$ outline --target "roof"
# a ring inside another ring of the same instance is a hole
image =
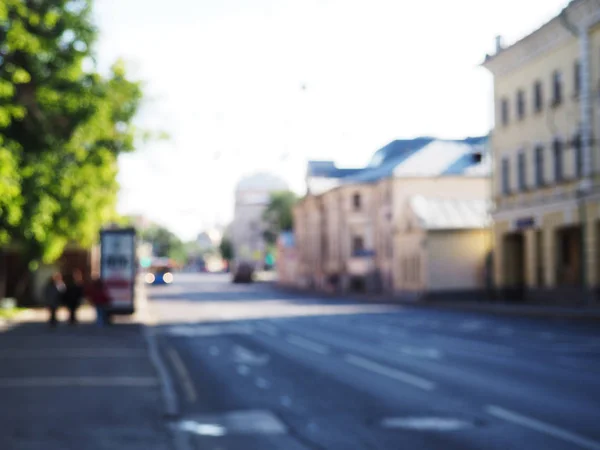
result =
[[[442,229],[450,230],[463,229],[479,229],[488,227],[491,223],[489,212],[490,201],[481,199],[449,199],[429,198],[421,196],[414,196],[409,199],[410,207],[419,220],[422,227],[429,230]]]
[[[485,162],[478,162],[473,155],[484,152],[484,146],[477,141],[474,145],[472,141],[467,141],[435,140],[422,148],[396,166],[393,172],[394,176],[399,177],[464,175],[471,174],[470,170],[476,166],[481,166]]]
[[[373,156],[368,166],[361,168],[337,168],[333,161],[309,161],[307,171],[307,184],[310,191],[316,195],[341,185],[347,184],[370,183],[393,176],[439,176],[446,175],[489,176],[491,169],[491,161],[484,157],[482,161],[476,161],[473,155],[476,153],[487,154],[486,148],[488,140],[487,135],[478,137],[470,137],[460,140],[446,140],[429,137],[420,137],[413,139],[395,140],[378,150]]]
[[[363,169],[359,168],[338,168],[333,161],[316,161],[308,161],[307,175],[311,177],[334,178],[340,178],[360,172]]]
[[[499,56],[507,53],[507,51],[511,51],[516,47],[522,44],[527,44],[541,34],[545,32],[555,32],[552,34],[556,34],[556,30],[552,30],[553,24],[558,23],[565,18],[568,22],[572,22],[572,17],[566,18],[565,14],[573,11],[577,7],[585,2],[587,0],[570,0],[565,7],[562,8],[559,13],[546,20],[539,26],[535,29],[509,45],[505,46],[495,53],[491,54],[486,54],[482,65],[484,66],[493,61]],[[560,29],[566,33],[571,34],[563,22],[561,25]]]

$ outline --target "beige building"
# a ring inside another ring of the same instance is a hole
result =
[[[600,115],[598,109],[600,78],[600,3],[594,0],[575,0],[558,16],[518,42],[505,48],[498,39],[496,54],[487,56],[483,65],[494,75],[495,124],[491,142],[494,158],[494,281],[507,297],[520,297],[524,294],[530,300],[571,302],[588,297],[599,284],[598,243],[600,208],[598,181],[600,162],[597,143],[591,137],[600,135]]]
[[[266,249],[263,233],[265,229],[263,214],[270,201],[271,192],[287,190],[289,186],[277,176],[267,173],[256,173],[243,178],[237,185],[235,191],[235,201],[234,216],[231,226],[231,235],[235,258],[239,260],[253,261],[258,264],[263,261]]]
[[[309,164],[309,192],[296,206],[294,211],[296,240],[299,253],[299,272],[302,286],[329,290],[401,293],[415,292],[414,286],[408,285],[403,262],[407,257],[406,238],[399,226],[408,211],[407,206],[414,195],[425,195],[433,199],[457,199],[483,201],[489,199],[489,160],[475,161],[474,154],[482,155],[485,149],[486,138],[473,138],[462,141],[446,141],[429,138],[420,138],[413,140],[395,141],[377,152],[369,166],[361,170],[345,169],[335,181],[320,180],[312,183]],[[436,230],[437,235],[445,233],[457,234],[457,227],[450,230]],[[470,278],[462,289],[475,289]],[[478,271],[482,270],[485,258],[480,254]],[[316,186],[323,187],[329,183],[329,189],[315,190]],[[318,178],[327,178],[323,172],[317,171]],[[461,231],[470,232],[470,228],[459,227]],[[328,175],[333,178],[334,173],[329,169]],[[454,260],[454,266],[461,263]],[[448,291],[454,287],[448,284]]]
[[[397,262],[396,293],[410,299],[417,299],[451,295],[463,299],[467,296],[485,296],[488,285],[486,274],[486,259],[491,249],[489,201],[485,199],[464,199],[416,196],[409,199],[399,221],[396,234]]]

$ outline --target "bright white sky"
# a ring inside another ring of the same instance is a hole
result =
[[[501,33],[508,44],[530,32],[559,12],[567,0],[431,0],[427,1],[367,0],[96,0],[96,21],[101,31],[97,58],[103,69],[120,56],[129,62],[131,74],[145,81],[148,97],[138,118],[140,125],[169,132],[171,141],[149,144],[120,160],[120,213],[140,213],[171,228],[184,239],[194,238],[201,229],[231,220],[233,209],[233,188],[241,176],[259,170],[271,170],[287,180],[293,189],[302,192],[306,159],[331,159],[343,166],[364,165],[376,150],[393,139],[428,135],[451,138],[485,134],[492,125],[491,76],[478,65],[494,47],[494,36]]]

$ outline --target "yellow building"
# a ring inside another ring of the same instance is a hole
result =
[[[530,300],[571,302],[587,297],[599,284],[598,244],[600,198],[597,187],[600,164],[598,145],[591,136],[600,136],[598,106],[600,79],[600,3],[594,0],[573,0],[561,14],[518,42],[505,48],[498,39],[495,55],[487,55],[483,64],[494,76],[495,125],[491,140],[494,163],[493,189],[495,206],[494,219],[494,282],[505,296],[519,298],[523,295]]]

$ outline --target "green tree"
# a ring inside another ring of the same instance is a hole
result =
[[[231,261],[234,257],[234,254],[233,245],[231,241],[228,237],[223,237],[221,241],[219,246],[219,250],[221,255],[221,258],[227,261]]]
[[[143,240],[152,244],[155,256],[162,257],[168,257],[173,259],[180,263],[184,263],[187,261],[188,253],[186,246],[176,235],[166,228],[161,226],[152,226],[142,231],[139,236]]]
[[[0,239],[10,237],[22,250],[22,255],[32,270],[41,262],[51,262],[59,257],[67,243],[72,242],[88,245],[94,242],[100,226],[116,217],[115,208],[118,185],[116,181],[118,155],[133,150],[135,140],[139,133],[131,123],[142,98],[141,84],[127,79],[123,61],[116,62],[108,75],[104,76],[92,69],[93,47],[97,32],[91,21],[92,0],[1,0],[0,5]]]
[[[283,231],[290,231],[293,227],[293,207],[298,199],[295,193],[291,191],[279,191],[271,193],[269,204],[262,215],[266,225],[266,228],[263,234],[265,241],[270,245],[274,245],[280,232]]]

